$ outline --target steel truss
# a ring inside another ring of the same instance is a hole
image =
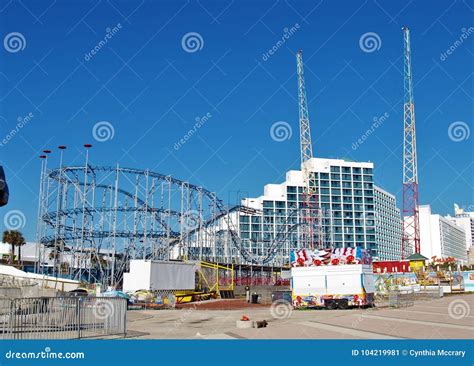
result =
[[[44,154],[41,166],[37,234],[39,242],[37,272],[68,276],[72,278],[89,282],[98,282],[113,286],[120,283],[130,259],[179,260],[196,260],[212,262],[261,265],[276,262],[286,262],[281,253],[292,233],[298,228],[294,223],[270,241],[262,241],[257,244],[263,251],[257,255],[252,254],[252,243],[241,239],[238,225],[240,213],[260,215],[260,211],[241,206],[226,208],[216,194],[204,188],[172,177],[147,170],[119,167],[95,166],[90,164],[87,156],[85,166],[63,166],[61,158],[60,168],[48,169],[48,156]]]

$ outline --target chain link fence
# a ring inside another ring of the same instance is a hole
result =
[[[75,339],[126,335],[126,322],[127,300],[120,298],[81,297],[41,297],[34,298],[0,299],[0,339]]]

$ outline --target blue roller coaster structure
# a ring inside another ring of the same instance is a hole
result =
[[[61,158],[61,168],[47,169],[47,156],[43,156],[40,184],[37,233],[38,241],[43,244],[39,250],[38,272],[69,276],[76,279],[92,282],[101,282],[105,285],[114,285],[120,282],[130,260],[135,258],[161,260],[202,260],[211,262],[262,265],[271,265],[279,258],[279,265],[283,264],[279,252],[289,234],[297,229],[298,224],[294,224],[277,235],[275,240],[259,243],[265,252],[255,256],[250,241],[239,238],[239,214],[261,215],[260,211],[238,205],[229,208],[212,192],[202,187],[165,175],[150,171],[124,167],[96,166],[89,164],[88,158],[83,166],[63,166]]]

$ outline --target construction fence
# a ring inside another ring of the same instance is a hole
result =
[[[39,297],[32,298],[0,299],[0,339],[68,339],[101,338],[111,336],[126,336],[126,322],[127,300],[120,298],[81,297]]]

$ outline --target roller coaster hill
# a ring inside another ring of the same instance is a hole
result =
[[[70,166],[61,164],[59,168],[48,169],[48,155],[42,155],[40,182],[37,233],[38,242],[36,272],[119,287],[131,259],[201,261],[225,265],[236,265],[235,281],[239,284],[247,283],[242,278],[257,277],[255,284],[275,283],[275,270],[288,266],[289,259],[282,250],[292,233],[296,232],[298,224],[285,227],[285,231],[275,234],[275,239],[259,242],[240,238],[238,224],[240,215],[262,215],[259,210],[239,205],[228,207],[212,192],[204,188],[172,177],[147,170],[121,167],[96,166],[89,163],[88,154],[84,166]]]

